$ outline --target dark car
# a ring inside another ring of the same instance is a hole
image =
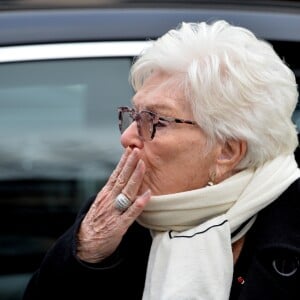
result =
[[[128,81],[128,73],[133,60],[151,41],[183,21],[204,21],[224,19],[233,24],[249,28],[258,36],[269,41],[280,55],[295,72],[299,84],[300,80],[300,5],[296,2],[282,1],[216,1],[162,2],[130,1],[103,3],[88,0],[80,2],[60,1],[56,5],[49,1],[0,1],[0,215],[0,300],[20,299],[26,284],[33,271],[37,268],[46,251],[57,237],[71,224],[81,203],[101,188],[115,166],[121,153],[116,108],[121,105],[129,105],[133,92]],[[296,125],[300,128],[300,106],[298,105],[293,117]]]

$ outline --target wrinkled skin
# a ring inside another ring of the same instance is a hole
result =
[[[210,179],[210,175],[213,171],[215,183],[219,182],[232,175],[234,168],[246,151],[245,143],[233,141],[223,144],[217,144],[208,152],[206,146],[206,137],[200,127],[177,123],[163,124],[157,128],[154,139],[150,141],[144,141],[139,137],[136,122],[133,122],[123,133],[121,137],[121,143],[125,151],[119,163],[104,187],[99,193],[83,221],[78,234],[78,245],[77,254],[80,259],[93,263],[99,262],[108,257],[115,251],[129,227],[141,213],[152,195],[163,195],[196,189],[205,186]],[[133,107],[138,111],[147,109],[163,116],[175,117],[184,119],[193,120],[193,116],[190,106],[186,100],[175,77],[162,73],[155,73],[145,81],[143,86],[133,97]],[[119,193],[123,193],[132,201],[132,205],[123,213],[117,210],[114,206],[115,199]]]
[[[137,193],[142,182],[145,171],[145,164],[140,158],[140,153],[139,149],[133,149],[127,148],[118,165],[110,177],[104,188],[100,191],[86,216],[83,221],[78,236],[78,250],[77,254],[80,259],[92,263],[100,262],[114,252],[128,228],[138,216],[139,216],[151,195],[150,191],[146,191],[143,195],[137,197]],[[117,210],[114,206],[114,200],[121,191],[133,201],[133,204],[123,213]]]

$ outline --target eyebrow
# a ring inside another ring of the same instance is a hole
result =
[[[175,113],[170,106],[163,104],[157,103],[159,104],[151,104],[144,107],[140,110],[147,110],[156,113],[160,115],[165,116],[167,117],[169,113],[171,115]],[[134,108],[135,106],[132,100],[131,103]]]

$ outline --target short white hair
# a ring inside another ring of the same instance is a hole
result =
[[[248,29],[232,25],[225,21],[221,20],[209,24],[204,22],[198,23],[181,23],[179,27],[170,31],[158,39],[137,58],[131,69],[131,80],[133,88],[137,91],[141,88],[145,80],[154,72],[159,71],[179,77],[186,99],[190,102],[195,120],[206,134],[211,146],[216,142],[225,142],[229,140],[245,140],[247,144],[247,152],[237,169],[257,167],[279,155],[286,155],[294,152],[298,144],[296,127],[292,120],[292,116],[298,100],[298,93],[295,75],[276,53],[269,42],[259,39]]]

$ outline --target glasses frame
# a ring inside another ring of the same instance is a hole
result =
[[[156,128],[159,123],[159,121],[163,121],[171,123],[186,124],[192,125],[194,126],[198,124],[195,121],[189,120],[173,117],[168,117],[159,115],[156,113],[147,110],[143,110],[139,112],[138,112],[133,108],[132,108],[125,106],[120,106],[122,107],[118,107],[118,111],[119,129],[122,135],[122,133],[134,122],[138,123],[137,124],[138,131],[139,137],[143,140],[152,140],[154,137],[156,132]],[[145,114],[144,113],[148,114],[151,118],[149,118],[149,122],[151,122],[152,129],[150,137],[150,139],[145,138],[142,133],[141,122],[142,118],[143,120],[142,114]],[[122,130],[123,118],[123,113],[129,113],[129,115],[132,119],[132,123],[124,130]]]

